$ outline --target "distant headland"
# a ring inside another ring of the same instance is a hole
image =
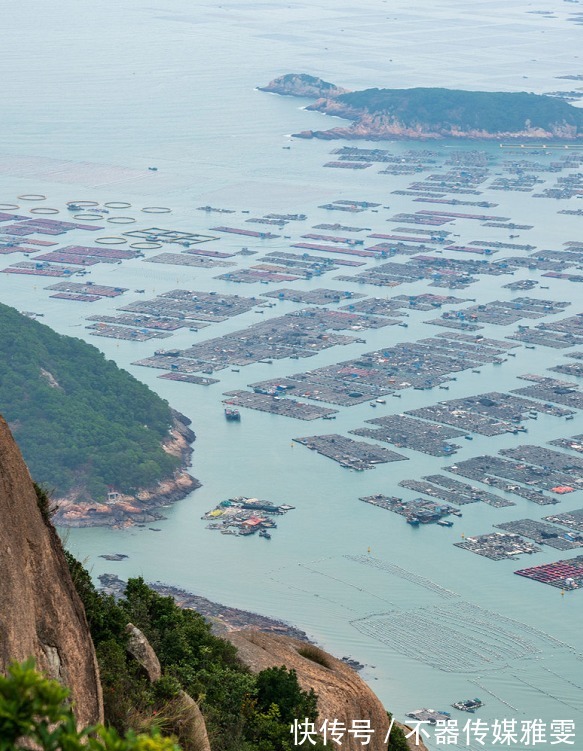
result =
[[[551,140],[572,141],[583,139],[583,110],[553,97],[524,92],[484,92],[435,88],[383,89],[373,88],[360,91],[349,91],[307,74],[286,74],[275,79],[258,90],[284,95],[317,99],[306,108],[353,121],[351,125],[320,131],[309,130],[293,134],[294,137],[326,139],[437,139],[450,138],[486,140],[513,139],[547,141]]]

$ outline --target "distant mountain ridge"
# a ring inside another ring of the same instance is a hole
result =
[[[323,80],[304,74],[287,74],[272,81],[260,90],[286,95],[313,98],[317,100],[306,108],[354,121],[351,125],[322,131],[309,130],[294,134],[294,137],[329,139],[370,139],[374,140],[398,138],[425,139],[458,138],[470,139],[575,140],[583,138],[583,110],[553,97],[523,92],[489,92],[456,90],[440,88],[386,89],[372,88],[359,91],[348,91]]]

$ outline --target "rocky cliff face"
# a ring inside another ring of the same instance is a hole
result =
[[[353,720],[370,720],[370,727],[376,729],[371,741],[366,747],[370,751],[386,751],[387,746],[384,740],[389,728],[389,723],[386,711],[377,697],[356,672],[344,663],[325,652],[293,638],[273,635],[251,630],[229,632],[225,637],[237,647],[240,659],[250,667],[253,672],[283,665],[296,671],[300,685],[305,690],[314,689],[318,697],[319,722],[337,719],[350,729]],[[342,740],[342,749],[349,751],[362,751],[361,740],[347,733]],[[420,751],[427,751],[425,745],[410,746]]]
[[[418,122],[414,123],[405,123],[398,118],[390,115],[362,113],[333,99],[322,98],[305,108],[353,121],[348,127],[337,127],[322,131],[310,130],[292,134],[294,138],[331,140],[340,139],[356,140],[360,139],[373,140],[413,139],[424,140],[437,140],[447,138],[453,138],[473,140],[561,140],[572,141],[581,137],[576,128],[565,124],[555,124],[548,129],[529,127],[519,131],[505,132],[490,132],[483,129],[462,129],[452,125],[442,124],[431,126]]]
[[[47,676],[59,680],[70,688],[75,714],[81,726],[102,720],[103,710],[97,663],[83,607],[72,582],[60,542],[52,526],[43,519],[30,475],[5,421],[0,418],[0,672],[12,661],[20,661],[34,655],[38,666]]]

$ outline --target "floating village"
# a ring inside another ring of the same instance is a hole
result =
[[[276,505],[269,501],[261,500],[257,498],[248,498],[242,496],[222,501],[213,509],[204,514],[202,518],[209,522],[206,529],[217,530],[224,534],[242,536],[249,536],[257,533],[259,537],[267,540],[271,539],[271,530],[278,528],[274,517],[280,517],[295,508],[288,504]]]
[[[39,297],[70,308],[91,337],[114,339],[137,349],[133,363],[186,390],[203,387],[217,405],[217,415],[243,436],[251,412],[312,423],[309,431],[297,430],[290,443],[300,452],[311,451],[335,470],[385,478],[353,499],[400,516],[420,540],[439,525],[444,544],[495,561],[583,548],[583,508],[583,459],[583,437],[575,422],[583,408],[583,313],[574,303],[573,286],[583,282],[583,238],[579,232],[540,247],[533,218],[543,203],[571,224],[583,214],[583,149],[510,144],[494,148],[333,148],[322,168],[358,178],[352,198],[344,192],[316,205],[262,213],[234,206],[194,205],[187,217],[170,206],[138,205],[125,201],[72,200],[61,204],[40,193],[24,193],[0,203],[0,272],[35,288]],[[234,536],[272,537],[278,518],[294,507],[241,496],[222,501],[201,517],[208,529]],[[583,588],[583,555],[514,571],[520,576],[568,591]],[[491,528],[459,522],[463,507],[481,502],[492,509]],[[387,181],[384,201],[370,200],[363,192],[362,173]],[[547,440],[529,442],[527,435],[539,421],[549,428]],[[452,706],[468,712],[481,706],[480,700],[462,700]],[[407,468],[429,459],[442,462],[421,473]],[[513,218],[507,194],[520,195],[521,209]],[[516,507],[516,519],[496,519],[496,510]],[[124,268],[139,273],[140,287],[125,281]],[[336,419],[334,432],[312,426]],[[562,502],[569,503],[568,511],[547,512]],[[386,482],[388,468],[395,472],[395,482]]]

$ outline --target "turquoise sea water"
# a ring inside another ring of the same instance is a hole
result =
[[[549,549],[519,562],[493,562],[452,546],[462,536],[490,532],[494,523],[582,507],[581,491],[563,498],[560,507],[538,507],[516,498],[517,506],[498,510],[481,504],[467,505],[453,529],[408,527],[399,516],[358,502],[359,495],[397,492],[397,481],[436,472],[451,461],[400,449],[410,460],[356,474],[291,442],[292,437],[359,428],[365,419],[494,389],[504,390],[525,385],[517,377],[562,362],[564,350],[523,349],[502,367],[460,374],[447,393],[410,391],[371,412],[368,404],[340,410],[335,423],[306,423],[244,409],[241,424],[225,423],[220,402],[223,392],[255,381],[312,369],[401,341],[435,335],[442,330],[424,323],[432,314],[411,312],[408,329],[393,327],[363,333],[366,343],[333,348],[304,361],[286,360],[218,372],[219,383],[207,388],[159,380],[159,372],[131,365],[160,346],[180,347],[256,323],[253,311],[195,333],[183,331],[165,342],[126,343],[90,336],[83,319],[137,299],[131,292],[117,300],[86,305],[49,299],[48,279],[0,275],[0,300],[23,310],[37,311],[58,331],[85,338],[188,415],[197,435],[192,472],[204,486],[165,512],[160,531],[92,529],[67,532],[69,546],[98,574],[107,571],[170,583],[225,603],[288,620],[335,654],[353,656],[368,665],[363,675],[396,716],[421,706],[444,708],[456,699],[478,695],[487,703],[479,718],[583,719],[581,672],[583,594],[567,593],[512,575],[515,569],[574,556]],[[307,213],[309,221],[285,228],[295,236],[324,220],[389,232],[388,215],[430,207],[390,193],[408,185],[412,178],[322,168],[336,144],[290,140],[287,133],[341,123],[303,110],[304,101],[259,93],[253,88],[286,71],[309,72],[347,87],[420,85],[539,92],[577,87],[555,76],[581,73],[580,28],[568,20],[578,6],[556,1],[515,4],[444,2],[331,4],[236,2],[198,5],[164,0],[149,8],[136,1],[98,4],[63,2],[56,7],[13,8],[6,18],[0,64],[3,71],[3,142],[0,148],[0,201],[13,202],[20,193],[45,193],[47,205],[62,209],[68,200],[129,201],[140,224],[204,232],[216,224],[243,226],[244,215],[208,217],[194,208],[206,204],[253,212]],[[131,262],[93,267],[94,282],[147,290],[145,297],[179,287],[255,296],[281,285],[236,285],[213,278],[222,272]],[[500,203],[496,209],[475,209],[537,226],[518,240],[548,249],[581,238],[581,217],[557,215],[559,208],[579,208],[581,201],[555,202],[499,191],[479,198]],[[280,523],[270,543],[207,532],[200,516],[222,499],[243,493],[297,506]],[[542,416],[528,423],[528,436],[476,437],[456,454],[455,461],[513,446],[581,433],[581,422]],[[324,286],[388,296],[426,291],[424,282],[391,289],[344,284],[328,276],[293,284],[301,290]],[[392,210],[358,215],[324,212],[317,205],[342,198],[378,201]],[[499,288],[509,278],[486,277],[457,295],[480,300],[512,299],[513,293]],[[529,295],[573,302],[566,314],[579,312],[580,287],[550,279],[550,289]],[[453,230],[467,240],[477,238],[507,241],[507,232],[460,220]],[[147,204],[172,207],[172,214],[152,219],[138,210]],[[230,235],[215,245],[223,250],[257,245]],[[277,302],[261,319],[298,309],[294,303]],[[121,563],[104,562],[98,555],[118,551],[130,556]],[[512,329],[488,325],[481,333],[501,339]],[[86,232],[67,235],[67,243],[90,244]],[[376,144],[405,152],[411,144]],[[412,146],[444,151],[454,144]],[[284,239],[269,244],[268,250],[287,248]],[[5,266],[22,258],[7,255]],[[532,11],[552,11],[552,18]]]

